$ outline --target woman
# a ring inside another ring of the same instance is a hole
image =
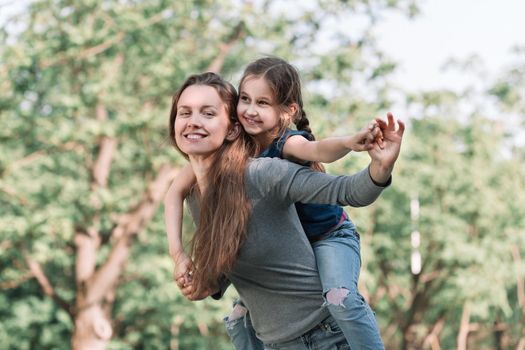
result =
[[[233,283],[250,312],[253,324],[258,336],[268,349],[309,349],[311,345],[319,349],[347,348],[345,338],[323,305],[322,290],[312,249],[303,231],[294,207],[295,202],[329,203],[342,205],[363,206],[372,203],[390,182],[390,175],[399,152],[404,126],[400,121],[396,132],[393,117],[389,115],[388,124],[381,120],[376,120],[383,131],[384,141],[383,149],[376,145],[369,152],[372,160],[368,168],[352,176],[330,176],[286,161],[266,158],[250,159],[257,151],[255,145],[239,126],[236,116],[237,95],[233,87],[212,72],[189,77],[174,97],[170,118],[170,136],[176,146],[189,160],[197,179],[197,185],[189,201],[197,227],[191,249],[194,265],[193,282],[185,286],[178,281],[188,299],[199,300],[222,288],[217,282],[223,274]]]

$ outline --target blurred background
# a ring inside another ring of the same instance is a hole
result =
[[[316,137],[351,134],[372,118],[385,116],[388,110],[408,124],[392,185],[376,203],[366,208],[346,208],[361,233],[363,263],[360,288],[375,311],[387,349],[525,349],[525,47],[524,6],[518,1],[330,0],[276,1],[268,0],[190,0],[184,1],[82,0],[0,1],[0,5],[0,344],[1,349],[232,349],[222,323],[236,294],[232,287],[221,301],[189,302],[182,297],[172,280],[173,265],[168,254],[161,202],[167,188],[185,161],[169,144],[167,126],[171,96],[187,75],[208,70],[217,71],[236,85],[246,63],[265,55],[277,55],[292,62],[301,72],[307,113]],[[328,173],[349,174],[368,164],[368,155],[356,153],[328,166]],[[185,238],[191,237],[193,226],[186,214]]]

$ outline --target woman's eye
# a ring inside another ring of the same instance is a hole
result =
[[[241,101],[245,102],[249,101],[248,97],[246,96],[241,96],[240,99]]]
[[[270,104],[266,101],[259,101],[259,104],[262,105],[267,105]]]
[[[185,118],[190,116],[190,113],[188,112],[179,112],[178,116],[181,117]]]
[[[204,112],[204,115],[207,117],[214,117],[215,115],[215,113],[213,112]]]

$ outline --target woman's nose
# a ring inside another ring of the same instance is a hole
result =
[[[199,114],[197,113],[192,113],[192,114],[188,120],[188,126],[198,127],[202,126],[202,122]]]

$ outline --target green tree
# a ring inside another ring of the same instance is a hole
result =
[[[177,292],[171,277],[171,265],[167,252],[159,202],[183,159],[170,148],[166,130],[170,98],[187,74],[208,70],[218,71],[227,77],[236,77],[248,61],[263,54],[275,54],[297,62],[314,92],[316,84],[337,83],[338,95],[313,93],[311,112],[341,121],[350,110],[360,121],[385,104],[368,102],[357,94],[349,99],[344,95],[354,79],[368,80],[380,100],[383,77],[394,67],[385,63],[368,32],[377,13],[394,7],[410,13],[416,11],[412,1],[319,1],[312,7],[293,6],[277,1],[104,1],[100,0],[68,1],[37,0],[29,2],[15,15],[5,20],[1,29],[0,70],[0,152],[1,268],[0,341],[6,349],[55,348],[94,349],[157,348],[229,348],[219,317],[228,307],[228,301],[189,303]],[[332,31],[328,23],[359,16],[369,20],[360,32]],[[320,136],[334,129],[319,127]],[[331,99],[334,107],[327,108]],[[327,32],[332,35],[326,43]]]
[[[404,349],[443,348],[503,349],[514,348],[523,343],[523,293],[525,230],[523,203],[525,198],[522,189],[525,179],[523,156],[512,144],[516,138],[508,132],[503,117],[493,118],[485,114],[485,105],[479,105],[479,96],[443,91],[421,92],[409,98],[409,109],[414,113],[396,171],[394,185],[372,209],[366,229],[372,252],[367,265],[367,282],[371,302],[378,313],[387,347]],[[416,229],[420,232],[421,241],[418,250],[422,258],[421,272],[411,275],[411,232]],[[420,208],[418,221],[411,220],[411,202],[417,198]],[[466,98],[472,108],[467,112],[463,109]],[[481,101],[486,102],[490,96],[483,90]]]

